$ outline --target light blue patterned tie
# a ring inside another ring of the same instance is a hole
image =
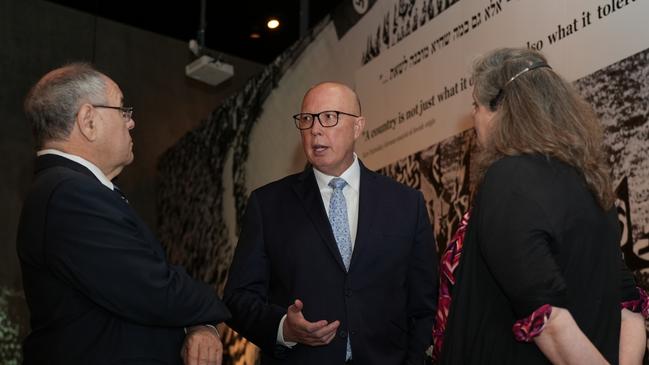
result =
[[[329,219],[337,245],[346,269],[348,270],[352,254],[352,250],[351,239],[348,220],[346,201],[343,192],[343,188],[348,184],[342,178],[336,177],[331,180],[328,185],[333,188],[333,193],[331,197],[329,208]]]
[[[328,185],[333,189],[333,193],[331,197],[329,208],[329,219],[336,242],[344,264],[348,272],[352,253],[351,237],[348,220],[346,200],[343,194],[343,188],[348,184],[344,179],[337,177],[331,180]],[[350,339],[348,335],[347,339],[346,360],[350,360],[352,357]]]

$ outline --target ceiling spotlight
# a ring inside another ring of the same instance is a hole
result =
[[[274,29],[278,28],[280,24],[278,20],[276,19],[270,19],[267,24],[267,27],[270,29]]]
[[[252,39],[257,39],[261,38],[261,37],[260,33],[256,32],[252,32],[249,37]]]

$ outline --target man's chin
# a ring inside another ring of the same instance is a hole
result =
[[[328,167],[328,162],[326,158],[323,156],[313,156],[312,154],[308,160],[311,165],[319,170],[323,169],[324,168],[325,170],[327,165]]]
[[[127,166],[131,164],[134,160],[134,155],[131,151],[131,153],[129,157],[126,161],[124,165],[125,166]]]

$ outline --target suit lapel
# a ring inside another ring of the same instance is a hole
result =
[[[60,156],[52,154],[45,154],[36,158],[35,163],[35,176],[51,168],[65,168],[70,169],[88,176],[94,179],[98,184],[103,185],[99,179],[86,167],[76,162]],[[167,257],[164,251],[153,234],[129,204],[125,204],[120,201],[119,206],[134,220],[136,224],[146,237],[152,249],[154,249],[162,258]],[[111,191],[107,187],[105,191]],[[117,193],[111,192],[112,195]]]
[[[293,186],[293,188],[301,202],[306,213],[321,237],[323,242],[327,246],[335,260],[343,271],[346,270],[344,265],[330,225],[318,186],[311,166],[308,166],[298,178]]]
[[[380,196],[376,182],[376,174],[365,167],[359,159],[361,171],[360,177],[359,198],[357,233],[351,260],[350,265],[350,272],[353,268],[355,263],[369,244],[374,218],[377,213],[377,200]]]

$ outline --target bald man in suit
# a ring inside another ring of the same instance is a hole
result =
[[[294,116],[306,157],[310,164],[305,170],[257,189],[250,196],[242,230],[229,275],[224,298],[232,313],[231,327],[262,349],[262,364],[335,364],[380,365],[424,364],[425,351],[430,344],[437,292],[437,261],[432,230],[421,193],[367,169],[354,152],[354,145],[365,125],[356,93],[344,84],[326,82],[312,87],[304,97],[300,113]]]

